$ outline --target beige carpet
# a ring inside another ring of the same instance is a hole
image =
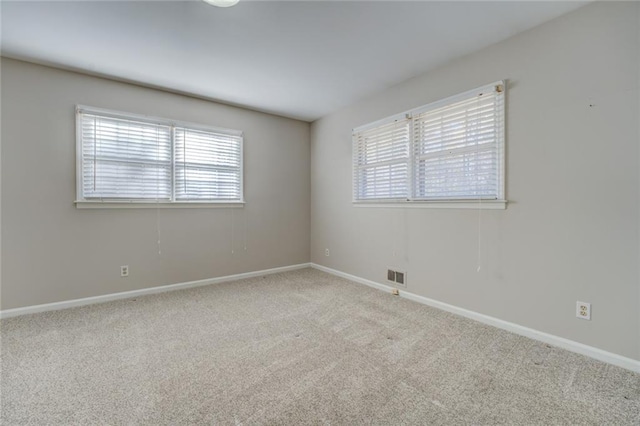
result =
[[[6,425],[99,424],[295,424],[529,424],[640,424],[640,375],[397,297],[314,270],[304,270],[50,313],[2,320],[2,423]]]

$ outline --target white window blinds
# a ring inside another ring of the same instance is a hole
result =
[[[77,114],[78,148],[78,201],[103,202],[111,201],[172,203],[177,202],[243,202],[242,167],[243,136],[241,132],[232,130],[208,128],[196,125],[83,107],[78,107]]]
[[[396,120],[376,127],[355,133],[353,139],[354,198],[358,200],[383,199],[405,199],[408,197],[409,139],[410,129],[409,122],[406,118]]]
[[[126,199],[151,200],[160,199],[169,200],[171,196],[171,131],[170,127],[116,118],[87,114],[82,115],[82,190],[84,199],[109,199],[122,200]]]
[[[429,200],[452,199],[501,199],[501,164],[503,141],[504,115],[502,88],[499,93],[493,85],[478,92],[471,93],[452,100],[446,105],[415,114],[413,119],[414,183],[414,198]]]
[[[234,200],[239,201],[241,197],[241,151],[242,141],[240,136],[179,128],[175,128],[175,196],[177,200]]]
[[[392,118],[355,129],[353,137],[354,173],[354,201],[386,200],[425,201],[504,200],[504,82],[500,81],[405,113],[406,120]]]

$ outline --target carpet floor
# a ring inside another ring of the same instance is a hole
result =
[[[115,425],[244,424],[292,425],[307,424],[480,424],[541,425],[564,424],[640,424],[640,375],[604,363],[310,269],[65,310],[1,320],[1,422],[6,425],[105,424]]]

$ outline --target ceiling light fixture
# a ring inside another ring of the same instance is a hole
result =
[[[229,7],[233,6],[237,4],[239,0],[202,0],[205,2],[211,5],[219,7]]]

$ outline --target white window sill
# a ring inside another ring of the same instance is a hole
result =
[[[81,209],[120,209],[143,208],[150,208],[154,209],[159,208],[243,208],[245,203],[244,201],[225,202],[165,202],[123,201],[75,201],[76,208]]]
[[[448,209],[496,209],[503,210],[507,208],[508,200],[484,200],[480,201],[474,200],[463,200],[457,201],[453,200],[443,201],[376,201],[353,201],[354,207],[391,208],[425,208]]]

